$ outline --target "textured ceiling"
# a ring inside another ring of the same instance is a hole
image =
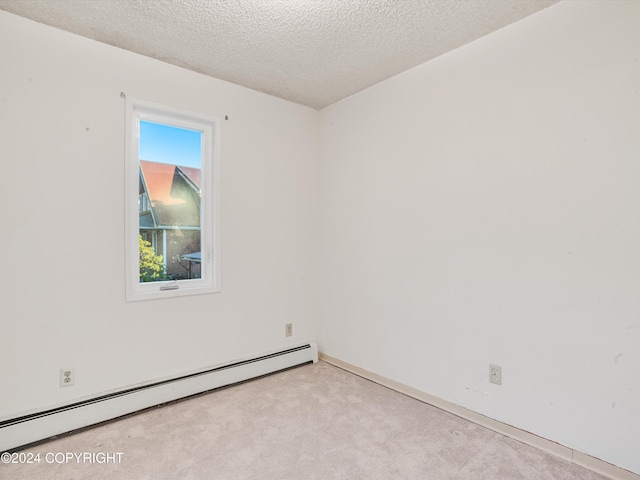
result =
[[[525,17],[552,4],[558,0],[67,0],[0,0],[0,9],[96,40],[318,109]]]

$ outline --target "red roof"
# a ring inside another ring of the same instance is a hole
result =
[[[192,167],[178,166],[177,168],[182,172],[196,185],[198,189],[200,189],[201,183],[201,169]]]
[[[177,167],[173,165],[141,160],[140,164],[145,184],[148,197],[151,202],[160,202],[165,205],[180,203],[184,203],[184,200],[171,197],[171,190],[175,173]]]
[[[194,168],[141,160],[140,165],[141,174],[145,189],[159,225],[200,225],[200,205],[193,195],[184,195],[185,189],[195,194],[199,194],[201,176],[200,169]],[[185,182],[184,178],[188,178],[189,182]]]

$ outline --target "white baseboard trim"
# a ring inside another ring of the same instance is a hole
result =
[[[272,352],[199,371],[132,388],[128,388],[76,402],[0,421],[0,452],[16,449],[62,434],[110,420],[155,406],[262,376],[289,368],[318,360],[317,347],[315,342],[276,352]]]
[[[320,352],[319,359],[354,374],[448,412],[474,423],[566,460],[614,480],[640,480],[640,476],[634,473],[542,437],[490,418],[483,415],[416,389],[405,385]]]

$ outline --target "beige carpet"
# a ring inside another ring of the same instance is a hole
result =
[[[600,480],[604,477],[346,372],[323,362],[301,367],[148,411],[45,443],[20,453],[40,455],[40,464],[0,464],[0,478],[16,480],[81,479],[220,479],[231,480],[254,479],[267,480],[342,479],[391,480],[402,479],[545,480]],[[65,454],[74,452],[81,456],[67,460]]]

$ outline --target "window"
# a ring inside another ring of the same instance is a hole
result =
[[[139,300],[220,291],[219,252],[219,121],[209,116],[187,112],[134,99],[127,99],[126,146],[126,188],[125,193],[126,215],[126,300]]]

